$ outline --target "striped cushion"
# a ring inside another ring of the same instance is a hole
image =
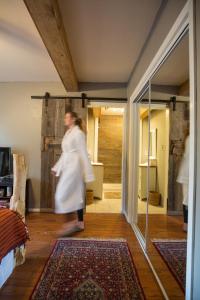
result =
[[[18,246],[20,246],[25,243],[28,238],[27,229],[21,218],[17,213],[10,210],[11,209],[4,208],[0,208],[0,263],[2,259],[2,258],[9,252],[14,249]]]

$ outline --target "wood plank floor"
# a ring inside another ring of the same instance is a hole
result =
[[[182,300],[186,298],[182,290],[172,274],[169,270],[166,264],[156,249],[151,241],[153,239],[165,239],[176,240],[187,239],[187,234],[183,230],[183,216],[171,216],[160,214],[150,214],[148,218],[149,218],[148,223],[148,243],[147,247],[148,255],[161,281],[170,299],[177,299]],[[145,230],[146,215],[139,215],[138,225],[142,233],[144,234]]]
[[[56,238],[56,232],[61,226],[64,220],[64,216],[46,213],[30,213],[27,218],[27,222],[31,240],[27,244],[27,252],[26,261],[24,265],[15,268],[14,272],[0,291],[0,299],[5,300],[24,300],[28,299],[38,279],[46,261],[50,253]],[[77,234],[77,236],[86,237],[120,238],[124,238],[128,241],[142,286],[147,299],[164,299],[154,277],[145,258],[133,232],[129,224],[125,220],[124,216],[117,214],[91,214],[87,213],[85,218],[86,222],[86,231]]]

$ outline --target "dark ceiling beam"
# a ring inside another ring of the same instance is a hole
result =
[[[23,0],[39,32],[49,54],[53,62],[62,81],[66,91],[78,91],[78,84],[76,75],[73,63],[68,44],[67,38],[57,0]]]

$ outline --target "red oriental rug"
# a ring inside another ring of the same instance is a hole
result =
[[[157,250],[162,257],[165,262],[179,284],[183,291],[185,291],[186,270],[186,262],[187,244],[186,240],[176,240],[154,239],[152,241]]]
[[[87,300],[98,300],[107,299],[124,300],[145,299],[129,249],[126,241],[122,240],[81,239],[71,238],[58,240],[55,245],[51,255],[32,294],[31,299],[38,300],[56,300],[60,299]]]

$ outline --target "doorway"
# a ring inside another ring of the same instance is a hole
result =
[[[123,163],[125,152],[125,128],[124,124],[125,114],[125,109],[124,105],[109,103],[92,103],[88,106],[87,123],[87,144],[89,155],[91,159],[95,176],[95,182],[87,184],[87,195],[89,195],[87,202],[86,211],[90,213],[121,213],[123,210],[123,203],[125,167]]]
[[[149,204],[149,213],[152,214],[154,213],[159,214],[166,213],[168,204],[167,205],[168,195],[167,191],[168,189],[168,162],[169,140],[169,109],[164,105],[156,105],[151,107],[151,117],[150,142],[149,156],[150,164],[150,174],[149,189],[151,190],[153,198]],[[145,203],[147,199],[147,183],[148,151],[148,125],[149,109],[147,105],[143,105],[141,104],[139,109],[140,125],[140,138],[139,161],[138,203],[138,210],[142,213],[146,213]]]

